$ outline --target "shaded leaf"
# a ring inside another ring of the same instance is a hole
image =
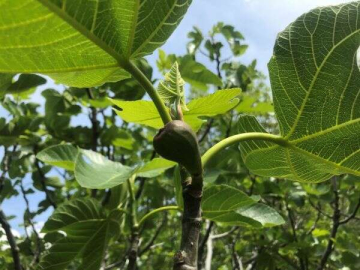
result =
[[[100,203],[94,199],[84,198],[66,202],[56,209],[54,213],[44,225],[43,232],[56,232],[60,230],[66,233],[66,236],[55,242],[47,253],[42,259],[38,268],[44,270],[59,270],[66,269],[69,264],[76,258],[81,258],[83,263],[76,269],[97,270],[100,268],[108,242],[115,229],[113,222],[119,223],[111,215],[108,218],[101,209]]]

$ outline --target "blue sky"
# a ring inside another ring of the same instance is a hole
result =
[[[249,63],[254,59],[258,59],[258,68],[267,75],[267,70],[266,66],[272,54],[273,47],[277,34],[300,15],[318,6],[329,5],[352,2],[347,0],[193,0],[193,3],[181,24],[163,47],[162,49],[167,53],[184,54],[186,51],[187,33],[191,30],[194,25],[198,27],[206,34],[213,25],[220,21],[233,25],[245,36],[245,43],[249,45],[248,52],[242,58],[242,62]],[[22,221],[22,215],[24,211],[23,197],[19,196],[3,203],[3,210],[8,215],[13,215],[18,216],[10,222],[14,229],[23,232],[23,228],[18,226]],[[38,202],[44,198],[44,194],[37,194],[29,196],[31,210],[36,210]],[[50,211],[48,211],[36,219],[40,226],[46,219]],[[37,102],[44,102],[38,90],[32,98]],[[157,57],[157,52],[152,56],[148,57],[149,61],[154,65]],[[0,108],[0,117],[6,117],[6,112]],[[25,185],[31,185],[31,180],[28,176],[25,181]],[[81,119],[84,121],[83,125],[88,124],[85,117]],[[53,87],[55,86],[51,83],[47,85]],[[0,158],[3,153],[0,149]]]

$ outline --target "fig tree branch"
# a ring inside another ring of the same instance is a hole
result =
[[[4,230],[8,241],[10,246],[12,256],[14,264],[14,270],[23,270],[20,259],[19,250],[18,246],[17,246],[15,238],[11,230],[10,224],[8,222],[6,216],[3,211],[0,205],[0,223]]]

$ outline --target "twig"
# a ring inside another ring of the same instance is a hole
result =
[[[50,192],[47,187],[45,181],[46,178],[43,172],[41,167],[40,166],[38,159],[35,159],[35,166],[37,169],[40,177],[40,181],[42,188],[45,193],[46,199],[50,204],[51,205],[56,209],[57,207],[57,205],[52,198],[50,194]],[[35,154],[36,156],[36,152],[35,150]]]
[[[4,213],[0,206],[0,223],[5,231],[7,239],[9,243],[13,259],[14,265],[14,270],[23,270],[20,259],[19,250],[18,246],[17,246],[15,238],[11,230],[11,228],[8,222]]]
[[[154,234],[147,244],[145,244],[144,248],[139,251],[139,257],[143,255],[145,253],[152,248],[153,245],[160,233],[162,229],[166,223],[167,217],[165,213],[163,220],[162,221],[157,227]]]
[[[291,209],[289,207],[287,202],[285,202],[285,206],[288,213],[288,217],[290,221],[290,223],[292,230],[294,242],[298,242],[297,233],[296,234],[297,227],[295,223],[294,217],[293,217]],[[305,270],[306,269],[304,260],[303,259],[299,253],[299,251],[298,249],[297,255],[300,265],[300,269],[303,270]]]
[[[91,113],[89,116],[92,126],[92,137],[91,150],[95,152],[97,151],[97,145],[99,132],[98,130],[97,113],[98,113],[96,108],[92,106],[90,106]],[[91,88],[86,88],[86,90],[88,97],[90,100],[94,100],[94,97]],[[92,189],[91,192],[91,197],[95,198],[97,194],[97,190],[96,189]]]
[[[213,247],[212,232],[210,232],[210,236],[209,237],[206,246],[207,244],[207,251],[205,261],[205,270],[211,270],[212,259],[213,255]],[[199,269],[201,269],[200,267]]]
[[[320,203],[317,207],[311,200],[310,198],[309,201],[310,205],[324,216],[328,218],[332,219],[332,216],[322,211]]]
[[[211,118],[208,122],[204,131],[205,132],[201,135],[202,136],[198,138],[198,142],[201,143],[203,140],[204,142],[204,140],[209,133],[211,129],[214,122],[214,118]]]
[[[213,226],[216,224],[212,221],[211,220],[207,227],[204,237],[201,240],[200,245],[199,243],[198,256],[198,269],[200,269],[202,268],[203,260],[202,260],[205,249],[205,247],[207,244],[209,238],[213,228]]]
[[[215,235],[214,234],[211,238],[213,239],[211,240],[217,240],[228,236],[240,228],[238,227],[233,227],[232,229],[227,232],[221,234]]]
[[[243,264],[241,259],[238,255],[235,248],[236,243],[236,239],[239,237],[240,231],[239,231],[236,236],[233,240],[232,245],[232,256],[234,264],[234,269],[239,270],[243,270]]]
[[[317,224],[319,221],[321,217],[321,213],[322,212],[318,211],[317,217],[310,229],[307,231],[306,235],[310,235],[316,228]]]
[[[341,216],[340,209],[339,200],[339,196],[337,184],[337,177],[333,177],[331,180],[333,188],[334,199],[333,203],[334,209],[332,220],[333,221],[331,233],[328,242],[325,252],[323,254],[318,267],[317,270],[322,270],[324,269],[329,258],[334,249],[334,241],[336,237],[337,232],[340,225],[339,221]]]
[[[355,219],[355,218],[360,207],[360,197],[358,201],[358,202],[352,214],[343,220],[338,222],[340,223],[338,224],[342,225],[347,223],[353,219]]]
[[[35,236],[36,242],[36,251],[34,252],[34,256],[32,261],[31,264],[32,265],[39,263],[40,259],[41,251],[41,243],[39,235],[35,228],[34,224],[31,219],[31,214],[30,210],[29,201],[26,195],[26,192],[23,185],[22,180],[20,183],[20,187],[26,206],[26,211],[28,212],[29,216],[27,219],[27,221],[30,225]],[[26,228],[25,226],[25,230],[26,232]]]
[[[105,270],[109,270],[117,267],[119,267],[121,270],[124,264],[125,264],[127,259],[127,255],[130,249],[130,247],[125,254],[126,254],[122,259],[114,263],[109,265],[106,268],[105,266]]]
[[[142,177],[140,177],[138,178],[140,182],[139,187],[136,193],[135,197],[136,201],[137,199],[138,201],[141,196],[145,186],[145,183],[146,179]]]

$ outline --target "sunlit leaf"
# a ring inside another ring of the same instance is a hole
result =
[[[238,89],[229,89],[227,90],[223,90],[217,91],[213,94],[190,101],[187,105],[188,111],[184,111],[184,119],[196,132],[204,122],[200,117],[208,117],[223,114],[235,107],[238,103],[238,99],[236,97],[242,92]],[[123,110],[116,110],[116,113],[125,121],[149,126],[157,129],[161,128],[163,124],[153,102],[149,101],[132,101],[110,100],[116,105]]]
[[[97,86],[107,82],[115,82],[130,76],[122,67],[130,59],[135,59],[151,53],[164,43],[180,22],[192,0],[150,0],[141,2],[129,0],[123,1],[112,0],[108,1],[52,0],[1,0],[0,16],[2,24],[0,31],[0,72],[7,73],[38,73],[47,74],[56,81],[70,86],[83,87]]]
[[[360,7],[356,2],[338,6],[319,8],[303,15],[293,23],[279,36],[274,49],[274,55],[269,64],[275,111],[279,122],[281,134],[288,142],[287,148],[268,142],[250,141],[241,144],[243,158],[247,166],[253,173],[263,176],[270,176],[306,182],[320,182],[328,179],[334,175],[347,174],[360,175],[360,109],[360,93],[359,89],[360,81],[360,73],[357,61],[357,53],[360,43],[360,35],[358,22],[358,14]],[[240,120],[240,132],[266,132],[253,118],[245,117]]]

